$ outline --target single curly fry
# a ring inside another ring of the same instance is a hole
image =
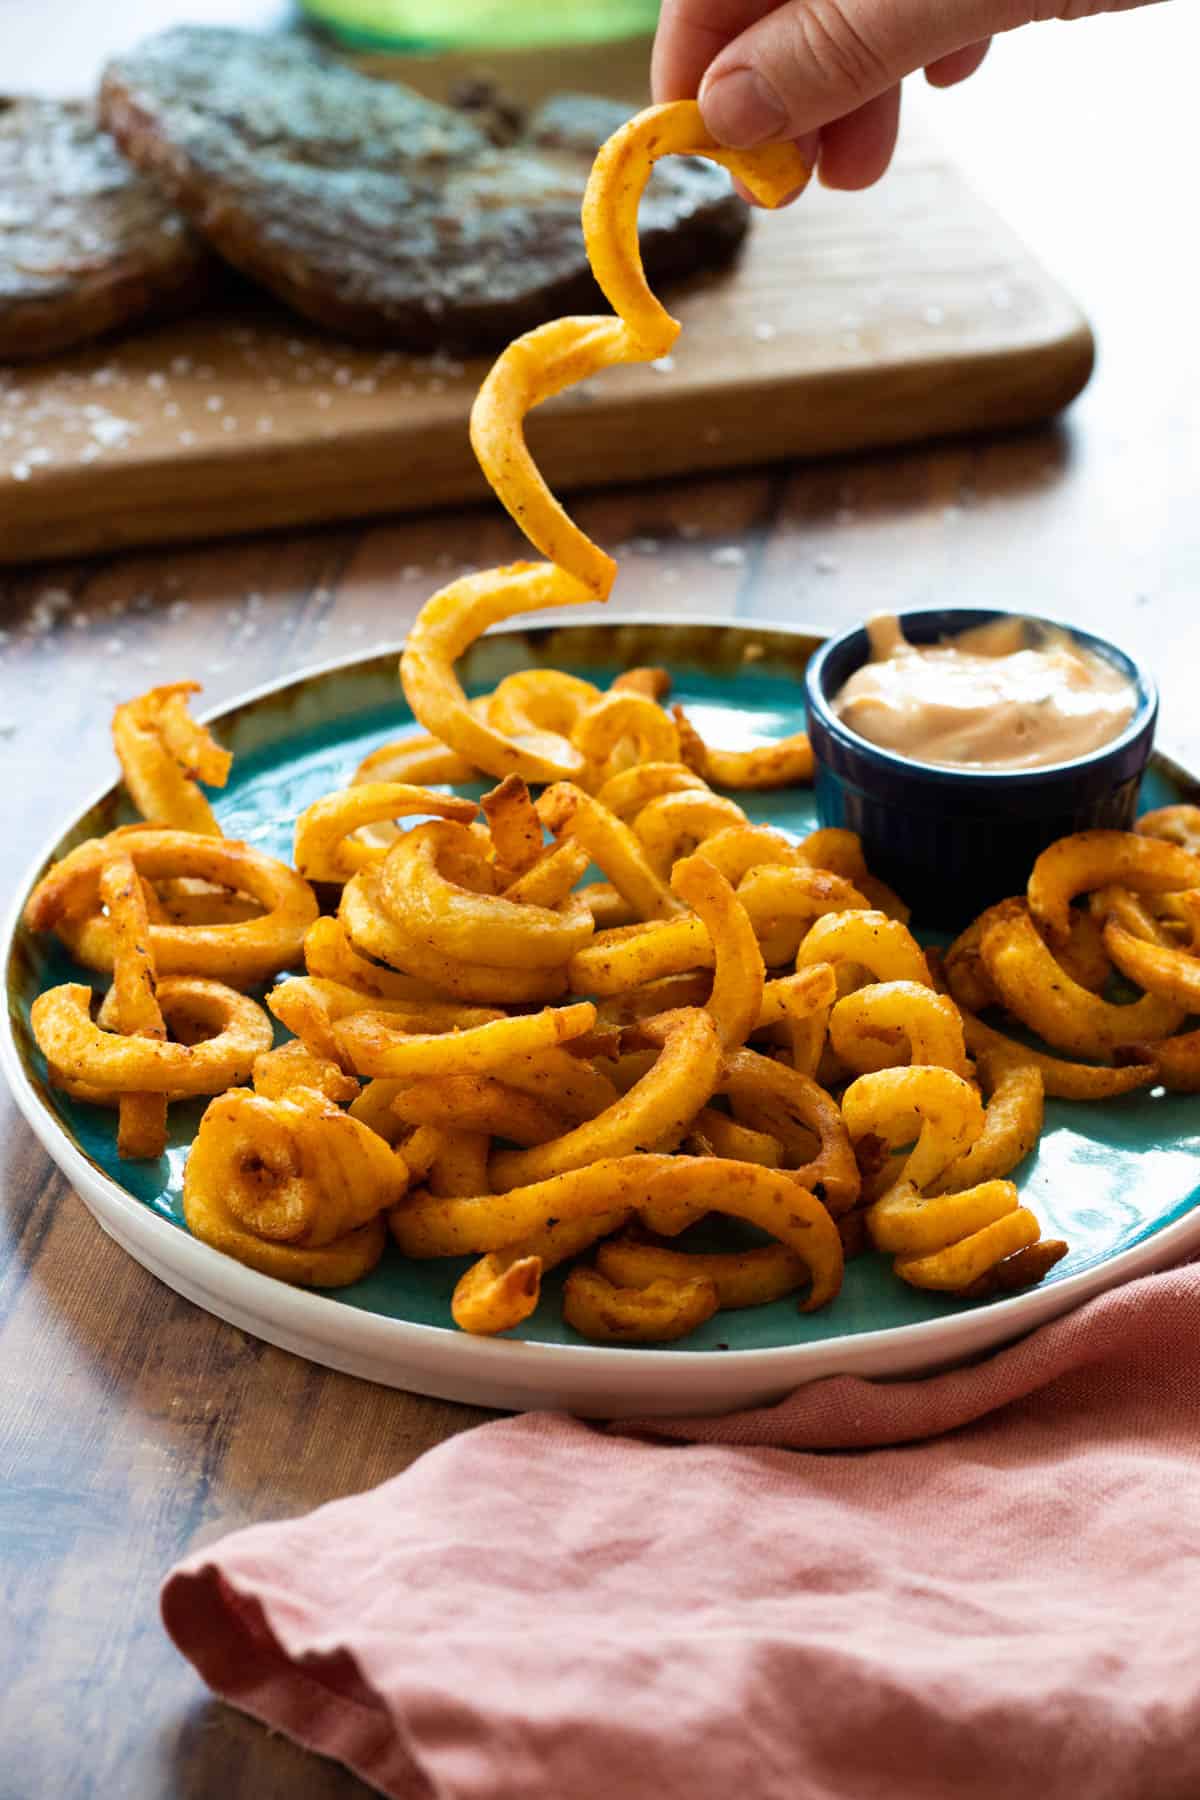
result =
[[[715,967],[715,952],[706,927],[696,915],[618,927],[596,933],[590,943],[573,957],[568,967],[568,982],[572,992],[608,996],[623,995],[664,979]]]
[[[355,950],[340,919],[323,916],[316,920],[305,937],[303,948],[305,962],[309,975],[332,981],[355,990],[370,999],[419,1003],[440,998],[439,993],[433,986],[369,960]]]
[[[454,823],[432,823],[410,829],[388,852],[379,872],[379,891],[384,908],[394,920],[402,920],[405,933],[420,940],[439,959],[497,966],[523,972],[564,968],[572,955],[594,934],[593,920],[584,902],[570,895],[554,910],[496,896],[481,886],[489,870],[470,835]]]
[[[1035,1068],[1042,1079],[1047,1097],[1090,1101],[1110,1099],[1149,1085],[1157,1077],[1153,1060],[1113,1067],[1067,1061],[1030,1047],[986,1025],[960,1004],[959,1008],[967,1048],[974,1057],[987,1059],[997,1071],[1021,1068]]]
[[[701,777],[677,761],[649,761],[625,769],[606,780],[596,793],[597,802],[628,824],[651,801],[668,794],[684,792],[707,792],[706,785]]]
[[[222,835],[214,814],[197,781],[223,788],[228,777],[232,756],[218,745],[206,728],[191,719],[187,709],[190,696],[201,691],[198,682],[183,682],[157,687],[115,709],[112,722],[113,741],[128,791],[136,809],[158,825],[214,836]]]
[[[338,917],[354,950],[396,968],[439,994],[485,1004],[506,1005],[537,1004],[558,998],[566,989],[565,969],[525,969],[462,961],[435,951],[403,916],[392,911],[386,904],[377,868],[363,870],[343,887]]]
[[[835,1222],[820,1201],[789,1174],[752,1164],[713,1158],[672,1158],[665,1170],[652,1178],[647,1204],[637,1210],[664,1220],[673,1210],[684,1219],[711,1211],[748,1220],[803,1258],[809,1272],[810,1289],[800,1311],[813,1312],[833,1299],[841,1287],[844,1263],[841,1240]]]
[[[597,931],[610,929],[636,922],[636,911],[610,882],[592,882],[584,885],[579,894],[592,914],[594,925]],[[585,854],[585,862],[590,862],[590,858]]]
[[[554,1220],[509,1249],[489,1253],[467,1271],[457,1283],[451,1302],[452,1316],[461,1329],[479,1335],[492,1335],[514,1328],[535,1311],[540,1298],[542,1274],[621,1227],[630,1216],[627,1208],[577,1218]]]
[[[571,734],[572,742],[586,760],[589,786],[598,787],[623,771],[649,764],[676,764],[680,761],[678,733],[670,718],[652,699],[627,689],[604,694],[580,715]]]
[[[569,1272],[563,1291],[563,1317],[566,1324],[591,1341],[617,1343],[650,1343],[674,1341],[690,1334],[715,1314],[719,1303],[716,1284],[704,1276],[660,1277],[643,1287],[619,1287],[594,1270],[579,1265]]]
[[[442,1132],[430,1127],[419,1127],[415,1130],[401,1122],[392,1111],[392,1103],[408,1083],[398,1079],[377,1078],[366,1082],[348,1108],[348,1115],[370,1129],[395,1148],[403,1144],[405,1161],[409,1168],[411,1181],[415,1183],[424,1181],[442,1144]],[[414,1155],[412,1143],[419,1138],[418,1154]]]
[[[809,1283],[808,1263],[795,1251],[778,1243],[741,1251],[713,1253],[681,1251],[627,1234],[599,1245],[595,1262],[599,1272],[617,1287],[644,1288],[662,1277],[684,1281],[694,1276],[707,1279],[716,1286],[719,1310],[734,1310],[771,1303]]]
[[[682,735],[687,728],[689,748],[688,762],[708,781],[721,788],[765,790],[810,783],[813,775],[813,755],[807,734],[798,733],[771,743],[740,751],[722,750],[706,744],[679,705],[671,710]]]
[[[809,1020],[826,1012],[837,999],[836,975],[829,964],[815,964],[790,975],[765,982],[762,1003],[755,1029],[761,1030],[777,1024]]]
[[[696,913],[715,948],[715,975],[707,1010],[716,1024],[723,1048],[728,1050],[744,1043],[758,1023],[763,1004],[765,969],[750,919],[732,887],[714,866],[698,855],[676,863],[671,875],[672,892]]]
[[[541,820],[556,838],[567,837],[579,843],[641,919],[670,918],[681,910],[664,880],[650,865],[633,830],[582,790],[570,783],[561,782],[545,789],[536,806]]]
[[[878,1137],[891,1149],[914,1146],[895,1175],[896,1182],[922,1191],[934,1183],[949,1165],[978,1138],[984,1127],[984,1109],[977,1092],[965,1079],[946,1069],[915,1066],[872,1072],[858,1077],[844,1092],[841,1111],[851,1139],[855,1142],[869,1136]]]
[[[186,973],[217,978],[232,985],[252,986],[298,960],[306,933],[318,915],[317,902],[307,882],[284,863],[242,842],[146,825],[82,844],[53,866],[35,888],[25,908],[25,923],[35,931],[57,928],[78,960],[95,969],[112,969],[113,937],[110,921],[99,912],[99,877],[115,846],[129,855],[140,876],[151,881],[181,875],[196,876],[251,896],[265,909],[259,916],[239,923],[188,926],[154,923],[149,926],[150,947],[160,974]]]
[[[960,1298],[981,1299],[1001,1294],[1023,1291],[1041,1282],[1049,1272],[1070,1250],[1065,1240],[1041,1238],[1035,1242],[996,1262],[980,1276],[958,1291]]]
[[[519,776],[508,776],[495,788],[483,796],[480,805],[486,820],[491,841],[493,862],[509,871],[513,879],[528,872],[542,856],[545,847],[542,827],[532,803],[527,785]]]
[[[473,766],[501,780],[512,772],[533,783],[573,778],[583,770],[583,758],[563,737],[542,730],[509,737],[475,714],[461,686],[453,665],[490,626],[511,617],[553,606],[579,603],[597,596],[553,564],[524,562],[458,579],[429,598],[408,635],[400,666],[403,689],[413,712],[425,729]]]
[[[876,910],[829,913],[816,919],[802,942],[797,955],[797,969],[826,961],[836,968],[845,962],[862,966],[878,982],[909,981],[931,989],[934,985],[926,958],[906,926]]]
[[[704,789],[679,791],[661,795],[648,803],[634,818],[633,829],[652,868],[665,879],[669,878],[674,863],[715,834],[746,823],[745,814],[734,801]]]
[[[1166,806],[1143,814],[1137,821],[1134,828],[1137,833],[1161,839],[1179,846],[1195,857],[1200,857],[1200,806],[1186,803]]]
[[[300,1039],[292,1039],[274,1049],[262,1053],[255,1058],[252,1071],[254,1093],[262,1099],[283,1099],[295,1088],[312,1089],[335,1103],[351,1103],[361,1094],[358,1080],[345,1074],[336,1062],[314,1054]]]
[[[952,994],[962,1005],[977,1013],[999,1004],[999,999],[987,971],[982,952],[983,935],[992,923],[1029,910],[1023,897],[1012,897],[993,904],[968,925],[945,953],[945,970]],[[1095,994],[1103,990],[1111,974],[1111,964],[1103,944],[1101,926],[1089,911],[1071,909],[1068,939],[1054,950],[1055,959],[1073,980]]]
[[[104,867],[100,876],[100,898],[107,909],[114,942],[113,983],[110,994],[113,1028],[123,1035],[134,1035],[160,1041],[166,1039],[166,1028],[156,995],[156,971],[149,945],[149,923],[144,892],[131,859],[118,850]],[[167,1141],[167,1101],[164,1093],[123,1094],[118,1101],[117,1155],[124,1159],[154,1159],[162,1155]]]
[[[865,894],[844,878],[830,872],[799,866],[769,865],[749,871],[738,886],[738,894],[748,912],[761,943],[764,957],[770,966],[779,966],[793,959],[815,920],[830,914],[850,911],[871,912]]]
[[[1028,883],[1029,908],[1034,919],[1044,927],[1051,945],[1066,943],[1070,930],[1070,903],[1077,895],[1115,884],[1143,893],[1160,893],[1200,887],[1200,857],[1174,843],[1141,833],[1094,829],[1060,839],[1038,857]]]
[[[1186,1009],[1156,994],[1147,994],[1135,1002],[1119,1006],[1103,1000],[1076,984],[1058,964],[1028,915],[1016,913],[992,922],[983,933],[982,948],[987,972],[1006,1009],[1053,1047],[1086,1057],[1107,1058],[1117,1048],[1169,1034],[1182,1022]]]
[[[264,1273],[306,1286],[343,1286],[358,1279],[377,1263],[387,1235],[381,1214],[400,1200],[408,1178],[407,1166],[381,1139],[313,1090],[297,1089],[290,1097],[270,1101],[236,1087],[209,1103],[184,1169],[183,1214],[193,1235]]]
[[[675,1159],[647,1153],[601,1160],[525,1187],[476,1197],[438,1199],[420,1191],[408,1195],[388,1221],[393,1236],[406,1256],[422,1259],[503,1251],[522,1244],[534,1233],[551,1229],[553,1225],[629,1209],[643,1202],[657,1173],[674,1165]]]
[[[980,1072],[988,1098],[983,1131],[973,1144],[929,1187],[932,1194],[943,1194],[1007,1175],[1034,1150],[1041,1135],[1044,1119],[1044,1080],[1040,1069],[1030,1063],[1006,1066],[986,1056],[981,1060]]]
[[[737,888],[751,871],[773,865],[805,868],[811,866],[801,854],[798,846],[773,827],[746,823],[731,826],[706,838],[700,852]]]
[[[351,785],[366,783],[402,783],[424,787],[459,784],[478,780],[479,772],[472,764],[436,738],[428,735],[417,735],[382,745],[362,760],[351,779]]]
[[[527,411],[571,385],[616,363],[652,360],[666,353],[680,330],[648,288],[642,266],[637,224],[638,204],[655,160],[666,154],[700,154],[726,164],[767,204],[774,204],[806,183],[810,171],[792,145],[769,145],[746,151],[722,150],[705,131],[697,102],[687,101],[646,109],[609,138],[595,158],[583,204],[583,234],[595,278],[618,317],[563,318],[521,336],[500,355],[479,391],[471,415],[471,440],[482,470],[504,505],[535,546],[563,571],[566,588],[599,598],[608,596],[616,565],[571,520],[550,493],[526,446],[523,427]]]
[[[318,977],[293,977],[267,995],[267,1007],[282,1024],[319,1056],[340,1064],[345,1061],[334,1028],[338,1021],[361,1013],[386,1014],[396,1030],[407,1032],[447,1033],[492,1022],[506,1016],[499,1010],[443,1001],[415,1002],[371,997],[354,988]]]
[[[831,1010],[829,1029],[833,1049],[844,1065],[858,1074],[908,1063],[940,1066],[966,1078],[970,1073],[960,1015],[953,1001],[914,981],[879,982],[845,996]]]
[[[921,1255],[946,1248],[1016,1210],[1020,1204],[1015,1184],[1002,1180],[990,1180],[970,1188],[926,1198],[908,1182],[897,1183],[868,1210],[867,1223],[872,1241],[879,1250],[898,1255]]]
[[[1176,946],[1168,947],[1145,941],[1111,918],[1103,929],[1104,945],[1113,962],[1123,975],[1150,994],[1158,996],[1181,1007],[1189,1014],[1200,1013],[1200,956]]]
[[[396,1116],[409,1125],[430,1125],[444,1129],[456,1128],[497,1137],[522,1147],[540,1144],[562,1135],[568,1125],[565,1116],[537,1098],[494,1077],[474,1075],[443,1075],[412,1079],[401,1087],[391,1105]]]
[[[196,1041],[181,1042],[122,1036],[102,1029],[90,1019],[91,988],[71,982],[45,991],[34,1000],[30,1016],[34,1037],[54,1072],[110,1095],[147,1092],[175,1096],[212,1095],[249,1078],[256,1056],[273,1046],[270,1018],[256,1002],[220,983],[198,978],[166,977],[158,982],[157,999],[165,1020],[182,1035],[211,1034]]]
[[[333,1030],[340,1048],[358,1074],[399,1077],[453,1074],[501,1074],[511,1081],[523,1060],[591,1030],[595,1022],[595,1007],[587,1002],[547,1009],[535,1014],[507,1017],[460,1031],[432,1033],[406,1033],[384,1012],[362,1012],[339,1021]]]
[[[625,671],[614,678],[609,687],[609,692],[630,692],[643,695],[661,704],[670,694],[672,683],[670,672],[664,668],[649,666],[638,666]]]
[[[382,861],[386,847],[364,842],[353,836],[361,827],[410,816],[435,817],[467,824],[479,810],[474,801],[439,795],[408,784],[376,782],[350,786],[317,800],[300,814],[295,827],[294,858],[297,871],[308,880],[343,884],[362,868]]]
[[[491,1162],[492,1184],[500,1191],[547,1179],[600,1159],[618,1158],[636,1151],[673,1149],[714,1090],[721,1067],[721,1044],[716,1023],[709,1014],[692,1008],[665,1017],[660,1023],[661,1052],[647,1074],[603,1112],[563,1136],[536,1147],[496,1153]]]
[[[810,1189],[834,1216],[848,1211],[859,1198],[861,1176],[846,1125],[834,1099],[810,1077],[753,1051],[741,1050],[728,1057],[718,1088],[754,1128],[770,1132],[797,1161],[786,1171],[802,1188]],[[820,1146],[814,1158],[807,1155],[811,1134]]]
[[[910,1285],[940,1291],[961,1292],[986,1275],[996,1264],[1037,1243],[1040,1236],[1040,1226],[1034,1214],[1021,1206],[958,1242],[926,1255],[896,1258],[893,1265],[895,1273]]]

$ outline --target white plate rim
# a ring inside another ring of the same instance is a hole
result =
[[[699,1352],[486,1338],[361,1310],[326,1295],[272,1279],[203,1244],[130,1193],[80,1151],[26,1076],[7,1005],[0,1030],[0,1065],[24,1121],[109,1236],[166,1285],[224,1320],[300,1355],[390,1386],[475,1404],[520,1410],[530,1403],[564,1405],[592,1416],[698,1414],[776,1399],[797,1385],[832,1374],[888,1377],[949,1367],[1063,1315],[1109,1288],[1179,1261],[1200,1244],[1200,1206],[1086,1271],[964,1313],[792,1345]],[[210,723],[295,687],[402,651],[402,641],[340,656],[260,685],[202,714]],[[829,634],[804,624],[703,615],[613,612],[604,616],[607,625],[691,627],[821,638]],[[71,823],[105,799],[117,784],[110,779],[52,832],[22,878],[4,921],[0,950],[6,968],[27,895]],[[577,621],[543,617],[495,629],[488,636],[518,635],[545,625],[568,632]],[[1186,764],[1157,745],[1156,751],[1186,773]]]

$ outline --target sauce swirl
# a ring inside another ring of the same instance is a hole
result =
[[[874,744],[923,763],[964,769],[1013,770],[1039,768],[1073,760],[1114,740],[1129,721],[1137,707],[1135,687],[1121,671],[1063,631],[1016,616],[990,621],[933,645],[910,645],[894,615],[876,614],[866,622],[872,658],[848,678],[832,702],[834,711],[848,727]]]

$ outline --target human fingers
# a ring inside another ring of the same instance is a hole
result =
[[[984,59],[990,46],[989,38],[939,58],[927,65],[925,71],[926,81],[934,87],[945,88],[958,84],[976,71]]]
[[[833,189],[856,190],[870,186],[886,172],[896,145],[899,127],[901,91],[898,83],[846,115],[827,124],[820,133],[819,174],[822,185]]]

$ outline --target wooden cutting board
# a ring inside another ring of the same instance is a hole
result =
[[[674,354],[660,365],[614,369],[551,402],[530,421],[529,441],[555,490],[707,471],[1029,423],[1061,409],[1088,380],[1093,338],[1081,311],[933,146],[910,141],[884,183],[857,196],[814,188],[785,214],[758,216],[734,267],[675,287],[670,301],[684,328]],[[467,443],[467,412],[489,359],[421,358],[348,346],[253,298],[237,307],[101,343],[35,367],[0,369],[0,561],[13,562],[478,500],[487,491]],[[436,92],[446,78],[441,68],[419,83]]]

